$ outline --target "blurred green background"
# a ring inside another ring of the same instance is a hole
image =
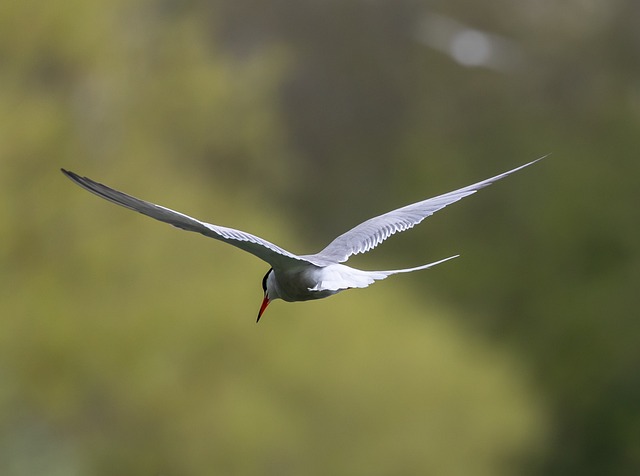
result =
[[[54,2],[8,0],[0,3],[0,310],[0,475],[37,475],[629,475],[640,473],[640,323],[638,316],[640,165],[640,8],[637,1],[454,1],[62,0]],[[340,233],[369,217],[497,174],[549,152],[550,158],[432,217],[421,226],[352,261],[366,270],[414,266],[461,252],[461,258],[428,271],[393,278],[369,288],[310,303],[273,303],[258,326],[255,322],[266,265],[248,254],[198,235],[185,233],[104,202],[74,186],[58,172],[62,166],[138,196],[213,222],[253,232],[297,253],[314,253]]]

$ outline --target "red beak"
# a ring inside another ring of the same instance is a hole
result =
[[[259,321],[263,313],[266,309],[270,302],[269,298],[265,295],[265,296],[262,302],[256,322],[260,322]]]

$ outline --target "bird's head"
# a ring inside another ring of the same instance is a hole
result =
[[[268,272],[265,275],[262,280],[262,287],[264,294],[263,300],[260,308],[256,322],[260,322],[259,321],[262,315],[271,301],[279,297],[275,287],[275,276],[273,272],[273,268],[270,268]]]

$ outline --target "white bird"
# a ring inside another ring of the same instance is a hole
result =
[[[437,211],[499,180],[544,158],[543,157],[509,171],[466,187],[400,208],[368,220],[336,238],[319,253],[308,255],[297,255],[257,236],[235,229],[207,223],[159,205],[144,201],[69,171],[61,169],[66,176],[83,188],[107,200],[184,230],[197,232],[240,248],[267,262],[271,267],[262,280],[264,295],[257,318],[257,322],[271,301],[279,299],[290,302],[324,298],[350,288],[364,288],[375,282],[394,274],[410,272],[429,268],[459,256],[453,256],[420,266],[406,269],[379,271],[365,271],[342,265],[352,255],[369,251],[397,232],[401,232],[411,228]]]

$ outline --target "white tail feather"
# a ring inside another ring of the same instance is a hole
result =
[[[382,273],[386,275],[382,278],[373,278],[376,279],[383,279],[391,275],[395,274],[411,272],[430,268],[447,261],[456,258],[461,255],[454,255],[438,261],[424,265],[416,267],[404,269],[397,270],[377,271],[371,273]]]
[[[317,285],[309,289],[309,291],[333,291],[337,292],[343,290],[351,288],[364,288],[378,280],[384,279],[394,274],[411,272],[426,269],[432,267],[459,256],[455,255],[438,261],[417,267],[397,270],[375,271],[366,271],[353,268],[339,264],[330,265],[321,269]]]

